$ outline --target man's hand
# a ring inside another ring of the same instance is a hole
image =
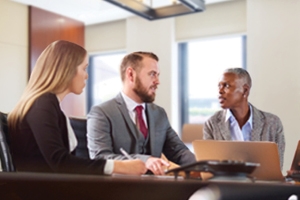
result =
[[[168,167],[169,165],[170,164],[166,161],[160,158],[150,157],[146,162],[146,167],[147,169],[152,171],[154,175],[164,175],[164,168]]]
[[[146,173],[147,169],[144,162],[139,159],[136,159],[132,160],[115,160],[114,162],[114,166],[113,173],[126,174],[141,175],[145,173]]]

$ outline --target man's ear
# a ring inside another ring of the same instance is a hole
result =
[[[126,76],[129,81],[132,82],[134,81],[134,78],[135,74],[134,76],[135,73],[134,69],[132,67],[128,67],[126,70]]]

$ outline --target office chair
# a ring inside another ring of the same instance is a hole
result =
[[[8,172],[12,172],[15,171],[15,170],[11,155],[9,148],[9,142],[7,120],[7,114],[0,112],[0,159],[1,163],[2,171]]]
[[[75,134],[78,141],[78,144],[75,150],[75,155],[79,157],[88,158],[89,158],[89,154],[87,146],[87,135],[86,137],[87,129],[87,120],[83,118],[69,117],[70,122]]]
[[[182,141],[185,143],[191,143],[195,140],[202,140],[203,138],[203,124],[184,124],[182,130]]]

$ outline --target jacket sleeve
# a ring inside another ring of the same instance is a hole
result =
[[[203,139],[206,140],[213,140],[214,138],[213,134],[213,130],[212,126],[211,119],[209,119],[204,123],[203,132]]]
[[[180,165],[184,165],[196,162],[196,160],[195,156],[187,147],[182,141],[179,137],[177,133],[174,131],[169,122],[166,112],[162,109],[162,111],[160,111],[160,122],[157,122],[157,124],[161,124],[160,128],[161,127],[165,127],[164,131],[165,131],[166,136],[163,147],[163,152],[168,159],[173,162]]]
[[[57,99],[55,95],[51,96],[43,96],[36,100],[25,117],[35,139],[39,149],[43,157],[52,170],[56,172],[76,173],[91,174],[103,174],[105,164],[107,160],[100,160],[96,161],[88,159],[80,158],[73,155],[69,152],[68,145],[68,141],[64,140],[63,135],[68,133],[63,130],[67,130],[66,125],[66,120],[60,109],[59,104]]]
[[[277,124],[276,130],[275,141],[277,143],[279,152],[280,159],[280,163],[281,169],[282,169],[284,161],[285,142],[285,138],[284,133],[283,126],[280,119],[277,117],[276,117],[277,119],[275,124]]]

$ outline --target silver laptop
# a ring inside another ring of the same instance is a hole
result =
[[[232,141],[210,140],[194,140],[193,143],[194,152],[197,160],[236,160],[246,162],[260,163],[260,166],[255,169],[250,175],[257,180],[272,181],[283,181],[285,180],[280,168],[280,161],[277,144],[272,142],[254,142]]]
[[[299,171],[300,174],[300,141],[299,139],[298,143],[294,156],[293,161],[291,165],[291,166],[290,170],[293,171]]]
[[[291,179],[296,181],[299,182],[300,180],[300,141],[299,139],[298,143],[291,166],[290,170],[287,171],[287,175],[288,181],[291,177]]]

